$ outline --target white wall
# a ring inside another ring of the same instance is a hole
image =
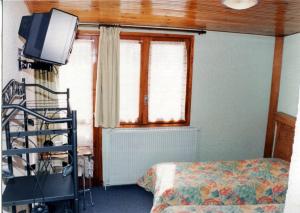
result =
[[[18,71],[18,60],[17,62],[18,48],[23,47],[23,41],[22,43],[18,36],[18,31],[21,19],[22,16],[30,14],[23,1],[17,0],[5,0],[2,2],[3,10],[3,50],[2,55],[3,53],[2,70],[1,77],[2,89],[11,79],[15,79],[20,81],[22,77],[26,77],[27,82],[33,81],[33,75],[32,71],[21,71],[23,72]],[[15,175],[24,174],[24,170],[17,168],[14,171]],[[10,212],[6,207],[2,212]],[[6,186],[2,184],[2,190],[3,192]],[[27,207],[18,207],[19,211]]]
[[[199,156],[200,160],[231,159],[241,159],[261,157],[263,154],[267,120],[274,48],[274,37],[269,37],[228,33],[212,32],[208,32],[207,35],[196,36],[194,63],[191,125],[200,128],[200,151]]]
[[[283,62],[281,78],[280,93],[279,99],[278,110],[284,112],[293,116],[297,116],[297,111],[299,91],[300,77],[300,33],[285,37],[284,42]]]
[[[293,153],[291,161],[289,180],[289,185],[287,195],[285,208],[285,212],[288,213],[299,212],[300,205],[299,201],[300,189],[299,181],[300,161],[300,119],[300,112],[296,109],[300,110],[299,94],[300,76],[300,33],[285,37],[284,42],[283,63],[281,77],[280,94],[279,98],[278,111],[284,112],[293,116],[297,116],[296,130],[293,148]]]
[[[290,169],[289,174],[288,189],[286,197],[285,208],[284,213],[292,213],[299,212],[300,208],[300,204],[299,200],[300,194],[300,186],[299,182],[300,176],[300,100],[298,103],[298,112],[295,131],[295,135],[293,147],[293,152],[291,160]]]
[[[20,81],[22,77],[26,77],[31,79],[30,77],[33,71],[21,71],[23,72],[18,71],[18,63],[17,58],[18,52],[18,48],[21,48],[23,46],[23,42],[19,39],[18,32],[20,23],[22,16],[30,14],[24,2],[19,0],[4,0],[3,3],[3,58],[2,81],[2,86],[3,88],[10,79],[15,79]]]

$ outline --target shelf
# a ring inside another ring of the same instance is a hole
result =
[[[61,173],[57,174],[52,174],[41,176],[43,175],[38,176],[40,185],[42,189],[42,194],[37,184],[36,176],[28,176],[16,177],[13,179],[9,180],[4,191],[2,195],[2,205],[5,206],[22,205],[37,202],[51,202],[55,201],[64,200],[74,199],[74,186],[72,176],[68,176],[64,177]]]
[[[44,130],[30,131],[14,132],[10,132],[10,137],[17,137],[34,136],[43,135],[60,134],[65,134],[70,132],[70,129],[56,129],[54,130]]]
[[[23,154],[30,153],[37,153],[54,152],[59,152],[70,151],[74,148],[73,147],[72,145],[65,145],[61,146],[51,146],[47,147],[31,148],[12,149],[4,150],[2,151],[2,155],[10,156]]]

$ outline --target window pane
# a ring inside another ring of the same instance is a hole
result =
[[[140,82],[140,69],[141,45],[139,41],[127,40],[121,40],[120,43],[120,122],[137,122],[139,115],[139,104]]]
[[[185,108],[186,92],[187,70],[187,59],[185,42],[174,42],[156,41],[152,41],[150,47],[149,69],[148,90],[149,99],[148,104],[148,118],[149,122],[162,121],[174,121],[185,120]]]
[[[59,70],[59,91],[65,91],[68,87],[70,90],[70,101],[71,109],[77,110],[77,120],[78,126],[77,130],[78,142],[79,145],[88,145],[93,147],[93,110],[92,93],[93,71],[93,60],[95,60],[93,57],[93,40],[88,40],[78,39],[80,40],[75,40],[71,55],[70,56],[68,64],[60,67]]]

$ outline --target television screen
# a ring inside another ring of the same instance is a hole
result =
[[[22,19],[19,30],[19,35],[26,40],[25,45],[23,52],[24,56],[30,58],[52,64],[56,64],[61,65],[66,64],[72,49],[72,47],[76,34],[78,23],[78,17],[75,16],[57,9],[51,9],[50,13],[35,13],[30,16],[23,16]]]

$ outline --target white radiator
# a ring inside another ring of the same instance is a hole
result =
[[[103,129],[103,180],[105,186],[113,185],[132,184],[136,183],[137,179],[143,175],[149,167],[157,163],[174,161],[179,162],[183,162],[196,161],[198,153],[198,129],[191,127],[179,127],[175,128],[147,128],[125,129]]]

